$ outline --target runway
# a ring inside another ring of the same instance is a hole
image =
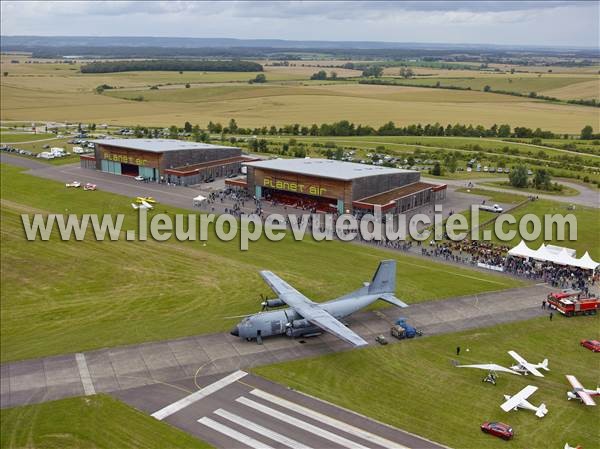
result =
[[[329,334],[303,339],[291,339],[283,336],[266,338],[263,345],[245,341],[226,333],[192,336],[178,339],[147,343],[6,363],[0,365],[0,401],[3,408],[101,392],[108,393],[164,382],[169,383],[198,376],[229,373],[236,370],[288,360],[305,358],[350,349],[348,344]],[[350,328],[374,346],[374,338],[380,334],[389,335],[390,324],[400,316],[406,317],[410,323],[423,331],[426,336],[454,332],[536,317],[546,313],[540,309],[541,301],[552,290],[545,285],[540,285],[483,294],[419,303],[402,310],[393,307],[357,313],[346,320]],[[411,344],[411,341],[388,340],[393,344]]]
[[[294,449],[325,448],[368,449],[437,449],[445,447],[427,440],[306,395],[294,391],[256,376],[237,370],[225,376],[207,376],[196,381],[200,386],[199,391],[193,380],[178,382],[172,385],[157,384],[120,391],[115,396],[138,409],[147,412],[157,419],[165,421],[219,448],[227,449],[238,448],[263,449],[290,448]]]

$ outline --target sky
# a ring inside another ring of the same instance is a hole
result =
[[[366,41],[486,44],[598,47],[600,40],[600,1],[515,1],[485,2],[469,1],[405,2],[383,1],[302,1],[277,2],[267,1],[213,1],[199,2],[177,1],[19,1],[1,0],[1,35],[129,36],[261,38],[295,40]]]

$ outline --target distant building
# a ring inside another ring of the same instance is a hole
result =
[[[191,185],[201,183],[207,180],[239,173],[243,162],[251,161],[256,159],[243,156],[240,148],[170,139],[126,139],[122,138],[93,140],[95,147],[94,155],[81,155],[81,166],[85,168],[94,169],[113,174],[136,177],[141,176],[150,181],[174,183],[178,185]]]
[[[246,189],[259,198],[271,199],[282,203],[293,204],[324,211],[351,212],[356,211],[373,212],[378,208],[384,213],[400,213],[445,199],[447,185],[439,185],[422,182],[418,171],[384,167],[333,160],[305,158],[306,159],[275,159],[243,163],[247,170],[247,179],[235,179],[225,181],[228,185]]]

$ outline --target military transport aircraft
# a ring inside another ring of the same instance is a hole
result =
[[[380,263],[371,283],[365,283],[362,288],[335,299],[322,303],[315,303],[303,295],[283,280],[270,271],[260,271],[261,275],[265,281],[279,297],[265,301],[262,305],[270,307],[277,307],[290,306],[285,309],[258,313],[246,317],[231,331],[232,335],[261,343],[263,337],[284,334],[290,337],[310,336],[326,331],[355,346],[362,346],[368,344],[365,340],[345,326],[339,319],[347,316],[369,305],[379,299],[383,300],[398,307],[408,307],[405,303],[395,297],[396,262],[392,260],[387,260]]]

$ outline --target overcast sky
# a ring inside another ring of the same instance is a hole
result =
[[[47,35],[205,37],[261,38],[303,40],[356,40],[406,42],[515,44],[558,46],[576,46],[599,47],[600,1],[571,2],[567,1],[481,2],[470,1],[446,2],[367,2],[323,1],[265,2],[261,1],[229,2],[144,1],[34,2],[1,0],[1,30],[3,35]]]

